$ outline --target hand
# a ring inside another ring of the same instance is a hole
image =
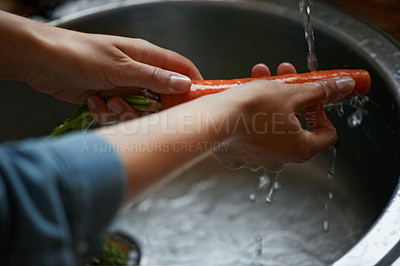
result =
[[[228,144],[228,151],[214,152],[219,161],[230,168],[237,169],[243,167],[254,169],[262,167],[275,171],[279,170],[287,163],[298,163],[306,161],[334,144],[337,140],[336,131],[334,127],[326,116],[323,108],[323,104],[341,99],[351,92],[355,84],[354,80],[350,78],[346,78],[338,80],[327,80],[315,83],[290,85],[264,81],[258,81],[224,92],[225,102],[229,96],[241,98],[244,103],[238,116],[232,123],[238,126],[233,129]],[[303,129],[296,114],[302,110],[307,122],[308,129]],[[257,71],[253,67],[253,72],[268,74],[264,67],[260,67]],[[286,68],[291,72],[293,68]]]
[[[107,127],[102,127],[96,131],[117,147],[129,147],[118,150],[127,173],[127,197],[134,197],[153,186],[173,171],[211,149],[215,143],[224,143],[225,150],[213,151],[218,159],[228,167],[236,169],[242,167],[255,168],[262,167],[272,170],[278,170],[287,163],[300,162],[307,160],[335,143],[337,138],[335,129],[329,121],[320,105],[329,102],[335,101],[346,96],[353,90],[355,83],[350,77],[302,84],[286,84],[270,81],[254,81],[217,94],[208,95],[152,115]],[[295,114],[302,109],[308,122],[308,129],[303,129]],[[264,65],[262,73],[266,74]]]
[[[95,95],[106,97],[124,94],[136,94],[145,88],[160,93],[182,93],[189,89],[191,83],[190,79],[202,79],[198,70],[191,61],[175,52],[158,47],[144,40],[105,35],[82,33],[50,26],[4,12],[0,11],[0,34],[9,37],[0,42],[0,74],[0,78],[14,79],[26,82],[32,87],[39,91],[47,93],[59,99],[75,103],[86,103],[88,96]],[[105,103],[100,97],[95,97],[88,101],[94,114],[108,113]]]
[[[190,78],[200,79],[201,75],[195,66],[186,58],[174,52],[156,46],[144,40],[102,35],[86,34],[54,28],[55,34],[60,39],[51,56],[45,64],[48,68],[34,76],[28,82],[31,86],[40,91],[48,93],[63,100],[78,103],[86,102],[87,96],[94,94],[99,94],[105,97],[125,93],[135,93],[144,88],[150,89],[156,92],[169,93],[182,93],[190,87]]]
[[[124,94],[137,94],[145,88],[157,93],[168,94],[177,94],[182,93],[189,89],[191,82],[189,78],[194,79],[203,79],[194,64],[184,57],[172,51],[160,48],[145,41],[141,40],[136,40],[116,37],[112,37],[112,42],[121,41],[117,48],[124,51],[122,58],[117,60],[122,62],[124,68],[128,61],[131,66],[124,69],[114,70],[115,77],[118,78],[125,74],[125,79],[128,84],[122,84],[116,83],[120,87],[125,86],[125,89],[119,88],[117,89],[113,88],[110,90],[99,93],[92,92],[88,99],[88,104],[96,120],[101,124],[117,119],[123,121],[140,116],[140,113],[131,108],[119,95]],[[110,97],[106,102],[103,97]],[[135,59],[140,61],[139,63]]]
[[[77,53],[82,52],[70,63],[79,62],[80,67],[72,66],[62,70],[58,69],[52,74],[56,74],[55,80],[59,80],[62,75],[69,77],[69,84],[56,86],[57,90],[50,93],[58,98],[75,102],[82,102],[88,98],[88,104],[96,120],[103,124],[116,119],[115,114],[123,113],[126,120],[137,113],[130,108],[126,110],[118,110],[114,101],[121,97],[111,98],[108,106],[102,98],[124,94],[137,94],[145,88],[163,94],[183,93],[190,88],[190,78],[197,79],[202,78],[196,67],[186,58],[174,52],[160,48],[143,40],[97,35],[80,35],[77,44],[73,49]],[[45,77],[45,83],[54,77]],[[35,86],[42,90],[44,86]],[[92,88],[87,91],[83,88]],[[75,69],[73,74],[70,69]]]

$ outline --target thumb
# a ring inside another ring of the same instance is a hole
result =
[[[126,74],[119,74],[122,80],[121,81],[122,84],[118,84],[118,86],[129,87],[138,87],[152,90],[153,92],[165,94],[180,94],[185,92],[190,89],[191,83],[191,79],[186,76],[172,71],[166,70],[156,66],[149,65],[144,63],[134,61],[121,70]]]

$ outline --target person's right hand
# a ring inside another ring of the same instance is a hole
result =
[[[191,84],[191,79],[202,79],[201,75],[193,63],[185,57],[173,51],[159,47],[141,39],[99,34],[89,34],[46,25],[26,18],[0,11],[0,35],[8,37],[0,39],[0,78],[19,80],[27,83],[33,88],[62,100],[74,103],[88,103],[96,120],[107,122],[103,120],[115,120],[115,116],[107,108],[106,104],[102,98],[126,94],[137,94],[144,89],[149,89],[157,93],[170,94],[176,94],[183,93],[189,89]]]

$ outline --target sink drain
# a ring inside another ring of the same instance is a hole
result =
[[[102,265],[117,266],[131,266],[138,265],[140,261],[141,257],[140,247],[137,240],[129,235],[123,232],[117,231],[108,233],[103,243],[101,254],[97,257],[93,258],[90,262],[83,264],[86,266]]]
[[[130,266],[131,265],[138,265],[140,261],[141,255],[140,248],[137,240],[131,236],[129,236],[122,232],[117,232],[112,232],[108,234],[107,239],[107,240],[124,253],[128,256],[128,260],[126,265]]]

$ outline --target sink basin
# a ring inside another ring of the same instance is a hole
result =
[[[307,163],[287,166],[280,174],[261,171],[255,172],[244,169],[234,171],[221,166],[211,154],[171,175],[172,181],[151,194],[144,200],[121,211],[110,230],[122,231],[134,237],[141,248],[141,265],[360,265],[391,264],[400,253],[400,205],[398,181],[400,171],[399,132],[400,45],[384,33],[365,22],[333,6],[316,1],[311,15],[316,37],[316,49],[320,69],[349,68],[361,68],[369,70],[373,80],[368,103],[364,104],[362,124],[351,128],[347,120],[357,109],[346,104],[340,116],[335,110],[327,112],[338,132],[335,161],[332,150],[323,152]],[[301,73],[306,71],[306,43],[297,1],[237,1],[121,1],[60,18],[50,24],[82,31],[142,38],[163,47],[177,51],[191,59],[207,79],[249,77],[252,65],[261,62],[268,64],[273,71],[282,60],[292,62]],[[75,107],[30,90],[28,86],[12,81],[0,81],[4,96],[0,100],[8,112],[0,115],[7,128],[0,136],[2,141],[46,134],[70,114]],[[17,97],[30,113],[10,104],[22,91],[27,97]]]

